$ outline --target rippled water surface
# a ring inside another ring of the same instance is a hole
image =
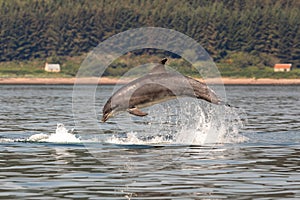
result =
[[[227,99],[234,108],[215,108],[205,103],[183,102],[173,102],[155,106],[148,110],[149,114],[146,118],[137,118],[124,113],[105,123],[100,123],[95,127],[89,125],[91,120],[82,113],[83,121],[86,127],[80,127],[72,133],[71,129],[75,127],[72,106],[73,86],[37,86],[1,85],[0,134],[0,199],[7,199],[300,199],[300,120],[299,116],[300,98],[300,86],[226,86]],[[112,90],[113,86],[101,86],[96,95],[96,118],[100,119],[102,107]],[[207,137],[217,133],[218,144],[208,142]],[[90,86],[82,86],[83,94]],[[185,115],[180,112],[184,109]],[[178,108],[172,107],[174,103]],[[190,113],[191,117],[185,113]]]

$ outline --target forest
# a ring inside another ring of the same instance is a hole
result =
[[[152,26],[173,29],[185,34],[194,39],[206,49],[216,62],[226,63],[238,68],[257,67],[257,68],[270,67],[279,62],[286,63],[292,63],[294,67],[300,67],[300,0],[189,0],[185,1],[177,0],[168,0],[164,1],[154,0],[124,0],[120,1],[98,0],[9,0],[0,0],[0,62],[4,63],[55,59],[81,56],[90,51],[101,42],[113,35],[134,28]]]

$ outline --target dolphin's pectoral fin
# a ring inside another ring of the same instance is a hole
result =
[[[137,108],[136,107],[128,109],[128,112],[131,114],[138,116],[145,116],[149,114],[144,112],[143,112]]]

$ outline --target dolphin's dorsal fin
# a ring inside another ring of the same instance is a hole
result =
[[[160,62],[160,64],[159,64],[153,68],[150,72],[152,74],[165,73],[167,72],[165,68],[165,66],[164,66],[168,59],[166,58],[162,59]]]
[[[168,59],[166,58],[164,58],[159,62],[163,65],[165,65],[165,63],[166,63]]]

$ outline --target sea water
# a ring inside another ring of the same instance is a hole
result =
[[[72,86],[37,86],[3,85],[0,88],[1,93],[0,138],[0,179],[1,185],[0,198],[5,199],[175,199],[296,199],[300,197],[299,155],[300,151],[300,127],[299,112],[300,88],[296,86],[226,86],[227,100],[233,107],[216,107],[205,102],[199,102],[189,99],[156,105],[146,111],[150,114],[145,118],[139,118],[124,112],[105,123],[99,123],[96,128],[91,128],[89,119],[85,118],[86,126],[76,129],[72,108]],[[101,109],[109,96],[113,86],[100,86],[96,95],[97,118],[101,119]]]

